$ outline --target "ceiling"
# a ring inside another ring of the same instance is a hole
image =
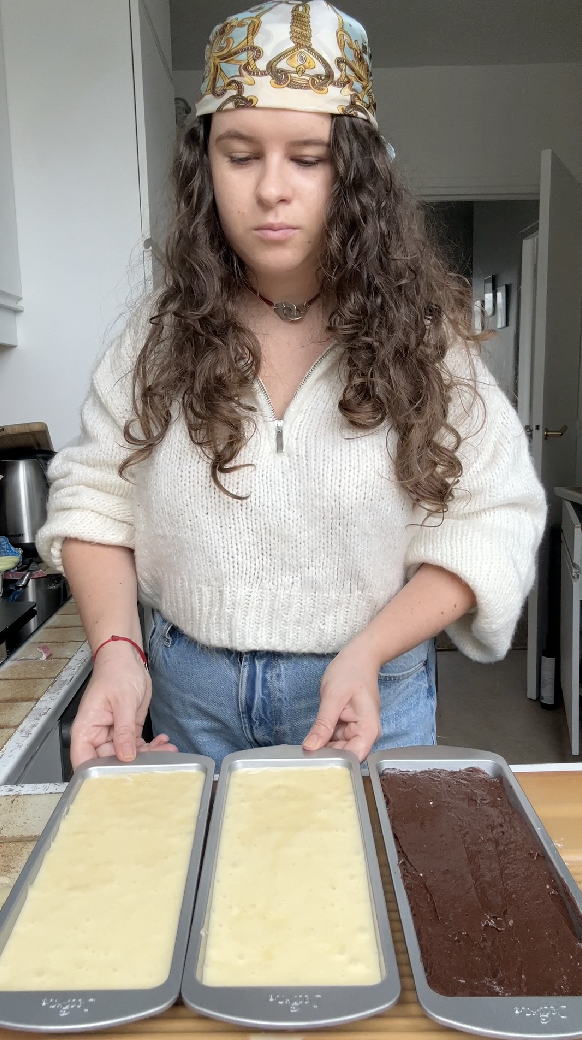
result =
[[[338,5],[364,23],[369,34],[373,63],[376,68],[439,65],[516,64],[582,61],[582,0],[345,0]],[[214,25],[245,7],[237,0],[186,0],[170,0],[172,27],[172,62],[175,70],[199,70],[203,68],[205,43]]]

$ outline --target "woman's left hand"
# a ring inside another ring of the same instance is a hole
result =
[[[361,642],[354,640],[339,652],[327,668],[321,681],[320,704],[318,715],[303,744],[305,750],[317,750],[325,746],[352,751],[361,761],[365,759],[381,733],[378,676],[378,668],[373,656]]]
[[[140,732],[136,734],[136,749],[137,753],[142,753],[156,751],[170,752],[177,753],[178,749],[175,745],[170,742],[170,738],[165,734],[158,734],[149,744],[141,735],[141,726]],[[116,756],[112,738],[111,740],[101,745],[98,750],[98,757]]]

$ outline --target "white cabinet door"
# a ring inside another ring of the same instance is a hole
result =
[[[146,261],[146,277],[153,280],[154,288],[160,283],[161,267],[155,258],[162,253],[168,225],[171,206],[171,189],[169,180],[176,135],[174,96],[170,55],[170,0],[130,0],[131,32],[133,57],[137,139],[142,232]]]
[[[0,11],[0,346],[17,346],[17,329],[16,314],[21,310],[20,301],[22,295],[19,262],[10,134],[4,59],[4,46]]]
[[[563,501],[561,540],[561,601],[560,624],[560,676],[566,714],[570,733],[572,755],[580,754],[579,727],[579,720],[580,614],[581,576],[580,568],[582,553],[582,527],[577,512],[570,502]]]
[[[167,0],[143,0],[146,11],[154,33],[161,50],[163,60],[166,64],[168,69],[172,70],[171,33],[170,8]]]
[[[582,186],[551,149],[541,154],[540,211],[536,275],[534,338],[531,389],[531,448],[536,469],[545,488],[549,504],[549,525],[560,526],[560,502],[554,493],[554,487],[574,485],[576,471],[578,399],[582,302]],[[528,697],[534,699],[538,696],[540,660],[546,640],[548,616],[550,539],[548,529],[540,547],[537,578],[528,600]]]
[[[60,740],[59,725],[58,720],[56,724],[49,732],[20,775],[14,782],[18,784],[40,784],[63,783],[63,775]]]

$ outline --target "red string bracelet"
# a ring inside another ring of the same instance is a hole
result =
[[[93,662],[94,662],[100,650],[108,643],[118,641],[124,641],[130,643],[135,649],[139,655],[146,669],[148,668],[147,657],[143,650],[135,641],[128,637],[116,635],[113,635],[98,646],[92,657]]]

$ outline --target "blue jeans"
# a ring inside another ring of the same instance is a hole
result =
[[[154,623],[149,640],[148,651],[153,690],[150,712],[154,735],[165,732],[181,752],[203,754],[213,758],[218,768],[224,756],[235,751],[282,744],[301,745],[318,713],[321,678],[335,654],[296,654],[265,651],[239,652],[227,649],[209,647],[191,639],[154,610]],[[372,750],[436,743],[435,711],[436,707],[435,654],[434,640],[429,640],[381,667],[379,674],[382,734]]]

